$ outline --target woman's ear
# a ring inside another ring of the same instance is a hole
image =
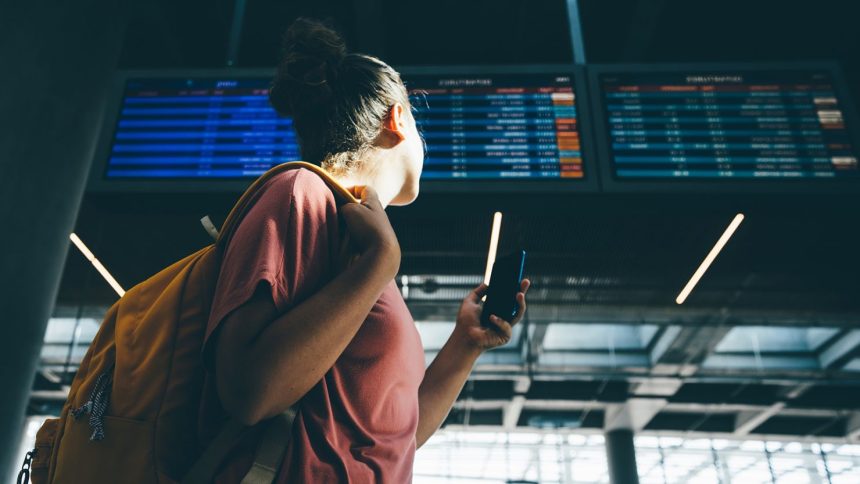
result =
[[[404,106],[398,102],[391,107],[384,121],[384,129],[397,137],[398,141],[403,141],[406,137],[406,122],[405,115],[406,117]]]

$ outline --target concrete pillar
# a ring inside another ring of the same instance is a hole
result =
[[[25,411],[46,326],[54,305],[61,275],[93,153],[105,96],[108,92],[121,48],[128,2],[124,0],[80,0],[61,2],[50,0],[13,0],[0,3],[0,122],[0,298],[0,384],[4,390],[0,403],[0,476],[5,479],[21,463],[12,462],[21,440]]]
[[[632,430],[622,429],[616,429],[605,432],[605,443],[610,480],[611,484],[638,484],[638,472],[636,462],[633,434]]]

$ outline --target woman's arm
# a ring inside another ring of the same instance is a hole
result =
[[[419,421],[416,433],[416,446],[421,447],[439,427],[446,417],[453,403],[456,399],[482,350],[453,333],[426,371],[419,390]]]
[[[525,295],[530,287],[530,280],[522,280],[521,291],[516,295],[519,309],[517,314],[510,323],[494,316],[489,319],[495,328],[485,328],[480,325],[481,301],[488,287],[482,284],[476,288],[464,299],[459,311],[455,328],[448,340],[427,369],[419,389],[419,421],[416,433],[416,444],[418,448],[427,441],[443,422],[468,377],[475,362],[483,351],[505,344],[511,340],[513,326],[521,320],[526,309]]]
[[[390,283],[399,268],[400,250],[387,218],[374,193],[368,189],[363,196],[362,204],[347,204],[340,208],[352,240],[361,253],[355,262],[312,296],[279,316],[270,297],[265,291],[257,291],[251,300],[225,318],[215,344],[215,375],[218,394],[225,409],[243,424],[251,425],[285,411],[315,385],[333,365],[357,332],[386,285]]]

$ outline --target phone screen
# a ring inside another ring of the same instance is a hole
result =
[[[509,322],[513,319],[519,308],[515,297],[520,290],[523,274],[526,251],[520,250],[496,259],[493,266],[488,290],[481,317],[481,324],[485,326],[493,326],[489,320],[490,315],[495,315]]]

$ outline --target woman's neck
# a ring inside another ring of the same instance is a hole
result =
[[[358,186],[370,186],[377,191],[381,205],[385,208],[400,194],[405,180],[405,174],[398,170],[399,165],[381,157],[370,157],[360,162],[362,169],[347,175],[341,175],[333,174],[332,177],[342,186],[349,189]]]

